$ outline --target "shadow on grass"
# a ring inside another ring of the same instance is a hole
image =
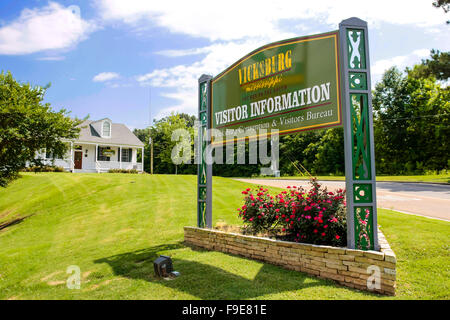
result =
[[[335,288],[340,287],[331,281],[314,278],[303,273],[288,270],[269,264],[263,264],[256,276],[251,279],[236,274],[209,264],[176,258],[170,251],[187,247],[180,242],[173,244],[161,245],[104,258],[94,261],[96,263],[108,263],[115,274],[132,279],[141,279],[162,285],[169,288],[184,292],[201,299],[247,299],[256,298],[264,295],[289,291],[296,291],[311,287]],[[153,261],[161,254],[172,256],[174,270],[179,271],[181,276],[172,280],[167,280],[159,278],[154,275]],[[239,257],[244,265],[247,259]],[[305,299],[315,298],[304,295]],[[239,264],[230,266],[239,268]],[[196,249],[201,252],[206,251],[202,249]]]
[[[7,228],[17,224],[22,223],[25,219],[30,217],[34,215],[35,214],[31,214],[29,215],[15,218],[5,222],[1,223],[0,224],[0,231]]]

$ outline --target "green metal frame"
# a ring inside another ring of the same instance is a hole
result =
[[[207,147],[211,140],[209,131],[210,105],[211,76],[206,75],[202,75],[199,80],[199,115],[200,125],[198,131],[198,153],[197,157],[198,161],[198,191],[197,222],[197,226],[202,228],[206,227],[211,228],[212,226],[212,174],[212,164],[208,164],[207,159]]]
[[[371,101],[370,68],[368,45],[368,36],[367,23],[357,18],[351,18],[341,22],[339,26],[340,34],[341,66],[343,114],[345,154],[347,205],[347,247],[365,250],[378,250],[376,194],[372,107]]]

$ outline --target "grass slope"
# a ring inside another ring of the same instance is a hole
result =
[[[30,173],[0,191],[0,223],[9,219],[34,214],[21,222],[0,231],[0,299],[389,299],[385,297],[342,287],[331,281],[318,279],[301,273],[223,253],[192,249],[183,245],[183,226],[196,224],[196,176],[106,174]],[[382,229],[398,257],[398,298],[429,299],[450,299],[449,245],[450,223],[380,210],[379,219]],[[223,220],[231,224],[239,223],[235,208],[241,204],[241,190],[247,185],[237,181],[215,177],[213,190],[214,208],[214,221]],[[152,261],[161,253],[173,257],[175,270],[180,271],[182,277],[169,281],[154,278]],[[67,268],[72,265],[80,266],[82,276],[81,289],[73,290],[66,288]]]

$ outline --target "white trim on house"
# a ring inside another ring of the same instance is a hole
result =
[[[104,144],[108,146],[121,147],[128,147],[139,148],[143,148],[143,147],[139,145],[127,144],[122,144],[112,143],[112,144],[106,141],[103,143],[98,143],[75,140],[77,141],[67,140],[63,140],[65,139],[61,140],[67,142],[72,142],[75,144],[81,144],[102,145]]]

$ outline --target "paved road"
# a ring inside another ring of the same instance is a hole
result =
[[[450,221],[450,185],[445,185],[418,183],[382,182],[377,182],[377,206],[381,208],[392,209],[397,211]],[[302,186],[309,189],[308,181],[300,180],[289,180],[249,179],[236,179],[242,181],[257,184],[284,188],[288,186]],[[326,186],[330,190],[345,188],[345,182],[341,181],[322,181],[322,184]]]

